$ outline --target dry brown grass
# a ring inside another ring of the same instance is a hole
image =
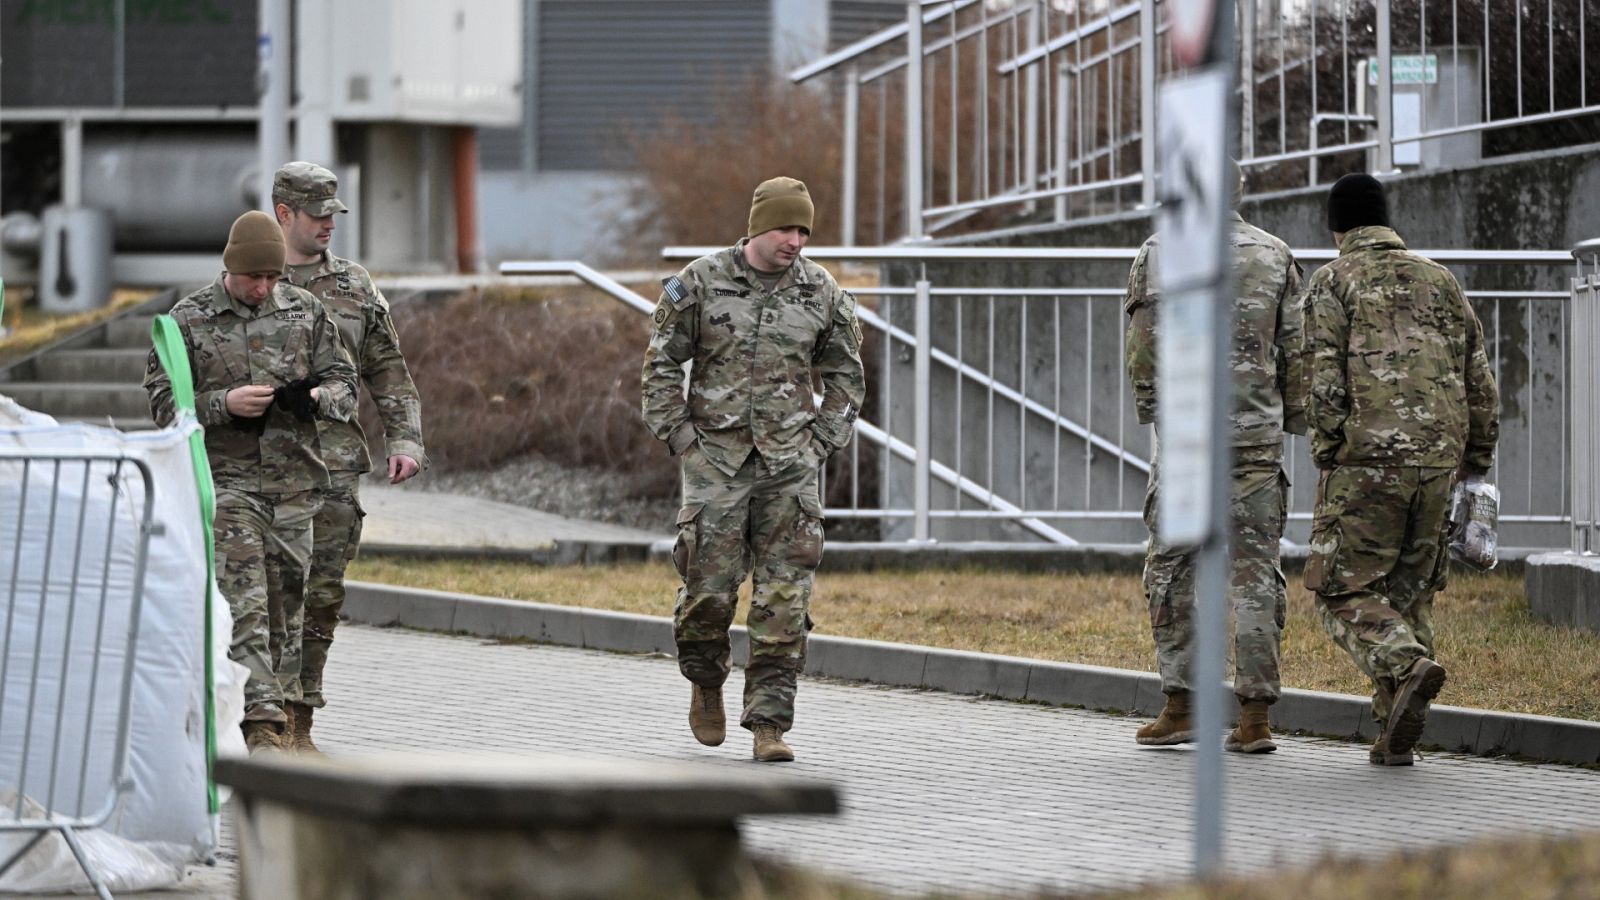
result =
[[[1131,576],[1018,574],[971,570],[924,571],[824,573],[819,579],[812,612],[821,633],[1139,670],[1153,670],[1153,653],[1139,578]],[[1516,577],[1460,575],[1436,603],[1439,658],[1451,667],[1452,679],[1442,702],[1457,705],[1600,721],[1600,636],[1534,621]],[[512,563],[429,561],[376,558],[357,561],[352,578],[477,594],[656,615],[671,615],[676,578],[668,564],[639,564],[604,568],[538,567]],[[1283,642],[1285,686],[1363,695],[1370,689],[1348,660],[1325,636],[1315,618],[1308,593],[1294,585]]]
[[[1432,900],[1493,898],[1497,900],[1577,900],[1596,896],[1596,885],[1600,883],[1600,834],[1577,837],[1481,841],[1464,847],[1397,854],[1384,859],[1368,861],[1330,860],[1309,868],[1199,885],[1191,884],[1099,895],[1102,900],[1277,900],[1345,900],[1380,896],[1389,900]]]

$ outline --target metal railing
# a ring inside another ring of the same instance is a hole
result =
[[[1122,296],[1133,248],[811,248],[805,252],[812,260],[878,262],[901,284],[850,288],[863,299],[859,316],[880,361],[868,407],[874,424],[843,450],[845,487],[832,489],[829,517],[879,519],[885,539],[1039,539],[1011,531],[1006,521],[1049,523],[1069,542],[1134,543],[1143,539],[1142,504],[1148,470],[1149,430],[1136,423],[1124,362]],[[1565,358],[1568,291],[1514,288],[1467,290],[1482,319],[1503,401],[1502,439],[1493,478],[1502,488],[1502,521],[1520,530],[1512,539],[1550,546],[1567,527]],[[1553,282],[1572,261],[1561,251],[1425,251],[1421,253],[1469,274],[1543,271]],[[1289,439],[1285,464],[1292,482],[1290,540],[1303,544],[1310,518],[1314,477],[1306,441]],[[662,253],[673,260],[698,257],[717,248],[668,246]],[[1334,250],[1295,251],[1307,268],[1334,258]],[[990,280],[972,285],[972,263],[983,263]],[[1011,264],[1002,280],[991,274],[996,263]]]
[[[911,0],[905,21],[790,72],[792,82],[836,78],[843,97],[842,242],[881,244],[994,221],[984,213],[1031,211],[1048,202],[1055,221],[1155,205],[1155,85],[1173,69],[1159,0],[1086,0],[1076,3]],[[1586,49],[1591,0],[1427,0],[1402,4],[1391,0],[1242,0],[1239,4],[1240,155],[1255,191],[1320,184],[1326,174],[1456,165],[1489,155],[1600,139],[1592,121],[1579,136],[1523,133],[1521,137],[1486,136],[1514,126],[1543,126],[1600,113],[1591,100]]]
[[[1570,404],[1570,442],[1572,551],[1587,554],[1600,553],[1600,238],[1578,244],[1572,252],[1577,262],[1571,293],[1571,331],[1568,377]]]
[[[132,685],[154,501],[150,471],[143,461],[121,455],[0,449],[0,533],[0,583],[8,591],[0,625],[0,802],[11,814],[0,821],[0,833],[32,833],[0,866],[0,877],[52,832],[60,834],[100,897],[112,896],[80,843],[77,831],[103,826],[130,785],[127,769]]]

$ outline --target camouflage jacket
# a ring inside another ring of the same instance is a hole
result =
[[[1453,468],[1464,464],[1471,472],[1484,473],[1491,467],[1498,435],[1498,395],[1484,346],[1480,322],[1447,268],[1407,251],[1399,236],[1389,228],[1368,225],[1346,233],[1337,259],[1313,274],[1306,289],[1305,308],[1310,375],[1309,417],[1312,427],[1312,455],[1320,468],[1338,464]]]
[[[288,268],[286,280],[319,298],[337,328],[344,348],[354,362],[360,382],[364,382],[376,405],[384,428],[385,456],[406,455],[425,468],[427,464],[423,444],[419,395],[403,356],[385,297],[362,266],[325,252],[322,261],[313,269]],[[323,457],[330,471],[363,473],[371,470],[367,439],[356,416],[344,422],[324,421],[318,424]]]
[[[318,416],[343,422],[355,415],[355,369],[340,343],[334,326],[319,301],[302,290],[282,283],[254,309],[229,297],[220,278],[179,301],[170,311],[182,334],[194,383],[197,417],[203,427],[213,478],[218,486],[260,493],[290,493],[324,487],[329,475],[320,455],[316,423],[302,422],[276,405],[268,409],[261,431],[241,426],[226,409],[225,396],[230,389],[253,384],[277,386],[308,376],[320,377]],[[144,381],[155,422],[169,426],[176,414],[170,382],[152,349]]]
[[[1281,446],[1284,431],[1301,435],[1306,429],[1300,308],[1297,304],[1301,271],[1285,243],[1263,230],[1248,224],[1235,212],[1231,234],[1234,288],[1232,357],[1233,384],[1232,443],[1235,447]],[[1157,323],[1161,292],[1154,278],[1158,240],[1153,235],[1141,248],[1130,271],[1124,306],[1129,318],[1126,336],[1126,363],[1139,423],[1154,424],[1157,410]]]
[[[769,292],[746,265],[743,239],[732,248],[700,258],[667,280],[654,316],[654,332],[645,353],[642,375],[643,420],[655,436],[680,451],[696,438],[712,463],[731,476],[755,448],[770,466],[793,460],[814,437],[827,454],[847,443],[866,392],[854,296],[840,288],[826,270],[801,256]],[[812,378],[821,377],[822,402],[816,405]],[[685,398],[683,363],[693,360]]]

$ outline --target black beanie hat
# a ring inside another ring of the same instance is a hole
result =
[[[1382,184],[1374,177],[1365,173],[1352,173],[1339,178],[1330,189],[1327,206],[1327,219],[1329,230],[1344,233],[1363,226],[1380,226],[1389,227],[1390,223],[1386,200]]]

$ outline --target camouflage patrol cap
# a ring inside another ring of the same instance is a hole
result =
[[[332,171],[309,162],[295,161],[284,165],[275,173],[272,191],[275,198],[283,198],[295,207],[305,210],[309,215],[319,217],[338,212],[347,212],[348,208],[336,196],[337,178]]]

